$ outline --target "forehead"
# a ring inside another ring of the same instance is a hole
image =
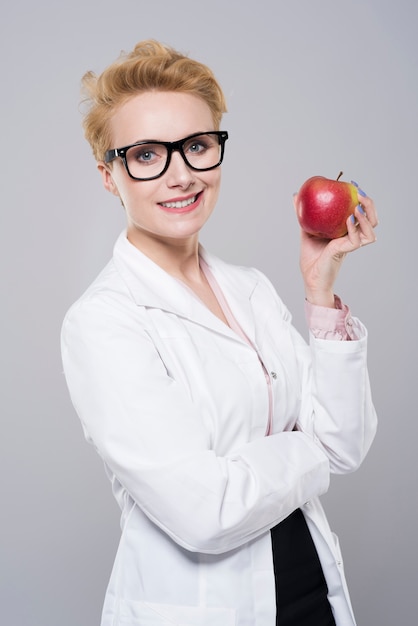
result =
[[[149,91],[131,97],[117,109],[111,119],[110,128],[113,142],[116,147],[144,140],[174,141],[196,132],[215,130],[212,114],[208,105],[201,98],[191,94],[172,92]]]

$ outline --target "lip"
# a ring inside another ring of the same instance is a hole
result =
[[[163,202],[166,203],[170,203],[183,202],[195,197],[195,201],[188,205],[184,207],[169,207],[165,206],[161,203],[158,203],[159,208],[168,213],[178,214],[182,214],[191,212],[195,210],[200,204],[203,192],[197,192],[187,196],[172,198]]]

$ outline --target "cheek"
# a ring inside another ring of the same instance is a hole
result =
[[[112,174],[112,178],[115,191],[114,193],[120,197],[125,203],[129,202],[129,198],[134,194],[135,186],[131,183],[134,183],[120,167],[114,167]]]
[[[206,181],[208,187],[212,189],[216,197],[218,196],[220,188],[221,178],[221,171],[219,168],[212,171],[207,173],[211,176],[209,176]]]
[[[217,201],[219,195],[221,182],[221,173],[220,169],[217,173],[217,176],[215,186],[215,197]]]
[[[119,186],[119,195],[126,209],[132,213],[139,212],[156,203],[157,191],[157,185],[151,181],[142,182],[125,179]]]

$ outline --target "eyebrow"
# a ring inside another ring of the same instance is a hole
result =
[[[131,143],[125,145],[132,145],[144,143],[176,143],[180,141],[183,141],[191,137],[203,135],[218,132],[214,130],[208,130],[206,131],[197,131],[173,141],[171,141],[160,139],[143,139],[137,140]]]
[[[165,140],[149,139],[141,139],[135,141],[128,145],[142,144],[140,143],[167,143],[163,141]]]

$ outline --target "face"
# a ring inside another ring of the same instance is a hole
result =
[[[120,198],[126,210],[128,239],[139,248],[145,249],[160,243],[183,244],[187,241],[197,242],[198,233],[213,211],[218,196],[220,184],[220,168],[204,172],[194,171],[187,166],[179,152],[174,151],[167,171],[159,178],[147,181],[137,181],[130,178],[120,158],[116,158],[110,166],[103,163],[98,164],[106,189]],[[211,131],[215,130],[211,112],[207,104],[201,99],[193,95],[175,92],[146,92],[133,97],[118,109],[111,120],[112,148],[119,148],[142,140],[176,141],[194,133]]]

